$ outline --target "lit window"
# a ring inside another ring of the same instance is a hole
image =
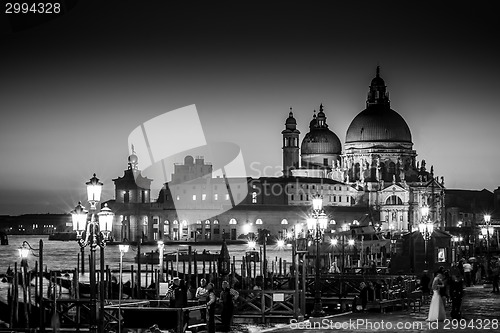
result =
[[[238,223],[237,222],[236,219],[232,218],[229,222],[230,225],[234,225]]]
[[[196,196],[194,193],[192,197],[193,199],[194,202],[196,200]]]
[[[213,221],[213,223],[214,225],[219,224],[219,221],[217,219]]]
[[[218,194],[214,194],[214,200],[218,200]]]
[[[203,201],[206,200],[206,194],[202,194],[202,199]]]
[[[256,224],[261,224],[259,225],[263,224],[263,221],[261,219],[257,219],[256,222]]]
[[[169,220],[165,220],[164,223],[164,224],[169,225]]]
[[[281,222],[282,225],[284,225],[288,224],[288,221],[285,219],[284,218]]]
[[[210,224],[210,220],[206,220],[205,223],[206,224],[210,225],[208,224]]]
[[[197,224],[202,224],[202,221],[201,220],[197,220],[196,223]]]
[[[176,197],[177,202],[178,201],[180,200],[180,196],[178,194]]]
[[[225,196],[225,200],[229,200],[229,194],[226,194]]]
[[[176,221],[175,219],[173,222],[174,225],[177,225],[178,223],[177,219]]]

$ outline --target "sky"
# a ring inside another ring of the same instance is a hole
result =
[[[127,138],[134,129],[150,119],[176,109],[195,104],[208,142],[232,142],[240,147],[250,176],[278,176],[282,165],[281,132],[291,106],[303,139],[313,112],[323,103],[329,127],[344,142],[349,123],[364,109],[369,85],[378,64],[390,95],[392,107],[408,122],[418,159],[434,166],[435,175],[444,176],[446,188],[495,190],[500,184],[500,141],[498,96],[500,75],[498,34],[500,28],[494,1],[429,1],[409,2],[387,1],[351,1],[347,4],[314,2],[220,2],[171,6],[167,1],[117,0],[65,0],[63,14],[4,14],[0,21],[0,103],[2,118],[0,122],[0,214],[47,213],[68,213],[80,200],[85,201],[85,184],[95,172],[104,184],[104,200],[113,199],[113,179],[123,175],[129,152]],[[187,121],[184,130],[189,134],[190,127]]]

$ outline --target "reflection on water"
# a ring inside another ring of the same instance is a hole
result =
[[[9,235],[9,245],[0,246],[0,274],[4,274],[10,265],[13,268],[15,262],[20,262],[18,250],[21,246],[23,241],[27,241],[35,249],[34,253],[38,256],[39,240],[43,239],[43,263],[47,270],[74,270],[77,266],[77,259],[80,248],[76,241],[65,242],[61,241],[49,241],[48,236],[16,235]],[[105,263],[110,269],[115,270],[119,269],[119,261],[120,257],[118,245],[110,245],[105,248]],[[291,262],[291,248],[279,249],[274,246],[268,246],[266,252],[270,263],[277,258]],[[246,245],[228,245],[228,249],[231,256],[240,261],[248,249]],[[137,253],[137,247],[131,246],[129,252],[124,254],[123,261],[124,268],[128,268],[132,265],[135,265],[135,257]],[[204,250],[208,250],[212,253],[220,252],[221,245],[199,245],[193,244],[191,249],[200,253]],[[165,253],[176,251],[178,249],[188,249],[188,246],[182,245],[166,245],[164,249]],[[145,245],[141,247],[141,252],[149,252],[158,250],[156,245]],[[30,254],[28,260],[29,268],[33,269],[38,258]],[[88,246],[85,250],[86,261],[85,266],[86,272],[88,272],[88,259],[90,252]],[[96,250],[96,262],[99,267],[99,261],[100,251]]]

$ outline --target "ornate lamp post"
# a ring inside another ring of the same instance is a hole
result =
[[[73,216],[74,228],[77,232],[77,241],[81,248],[90,247],[90,275],[89,279],[90,285],[90,325],[89,329],[91,333],[97,332],[98,328],[96,317],[96,277],[95,273],[96,265],[95,252],[97,247],[100,247],[101,272],[101,310],[100,327],[103,328],[104,286],[103,280],[104,276],[104,252],[105,244],[112,229],[113,214],[106,204],[99,213],[96,213],[98,203],[100,199],[103,184],[99,180],[94,173],[90,181],[86,183],[88,199],[90,206],[90,221],[87,223],[87,214],[80,202],[72,213]],[[98,222],[96,219],[97,214]]]
[[[487,214],[484,215],[484,220],[485,224],[481,228],[481,232],[483,237],[486,241],[487,256],[486,271],[487,272],[489,272],[490,258],[490,254],[489,245],[490,235],[493,235],[494,231],[494,229],[491,225],[491,215]]]
[[[123,243],[119,245],[120,256],[119,275],[119,294],[118,307],[119,309],[118,314],[118,318],[119,322],[118,325],[118,333],[121,333],[121,307],[122,291],[122,287],[123,257],[125,253],[129,251],[129,246],[128,242],[125,238]]]
[[[419,224],[419,230],[422,235],[424,239],[424,256],[425,268],[428,269],[428,242],[430,239],[434,230],[434,226],[433,222],[428,219],[429,209],[427,206],[425,206],[421,208],[422,215],[422,219],[420,223]]]
[[[313,198],[313,210],[312,217],[307,220],[308,228],[316,243],[315,278],[315,287],[314,308],[311,314],[312,317],[323,317],[325,314],[322,308],[321,294],[320,277],[320,246],[322,234],[327,227],[328,219],[322,208],[323,201],[321,197]]]

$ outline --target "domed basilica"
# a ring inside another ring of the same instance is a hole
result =
[[[410,129],[404,118],[390,107],[389,93],[377,66],[376,75],[371,82],[366,103],[366,108],[353,119],[347,130],[343,154],[338,136],[328,129],[324,107],[320,105],[318,114],[314,111],[310,126],[310,130],[304,137],[299,150],[298,145],[300,132],[296,129],[297,123],[291,110],[286,120],[283,134],[283,173],[285,177],[306,177],[330,179],[349,186],[352,205],[366,205],[380,213],[381,228],[405,231],[413,230],[420,220],[420,207],[429,206],[434,221],[442,221],[444,180],[434,177],[433,167],[427,170],[425,160],[417,162]],[[299,153],[301,163],[299,167]]]

